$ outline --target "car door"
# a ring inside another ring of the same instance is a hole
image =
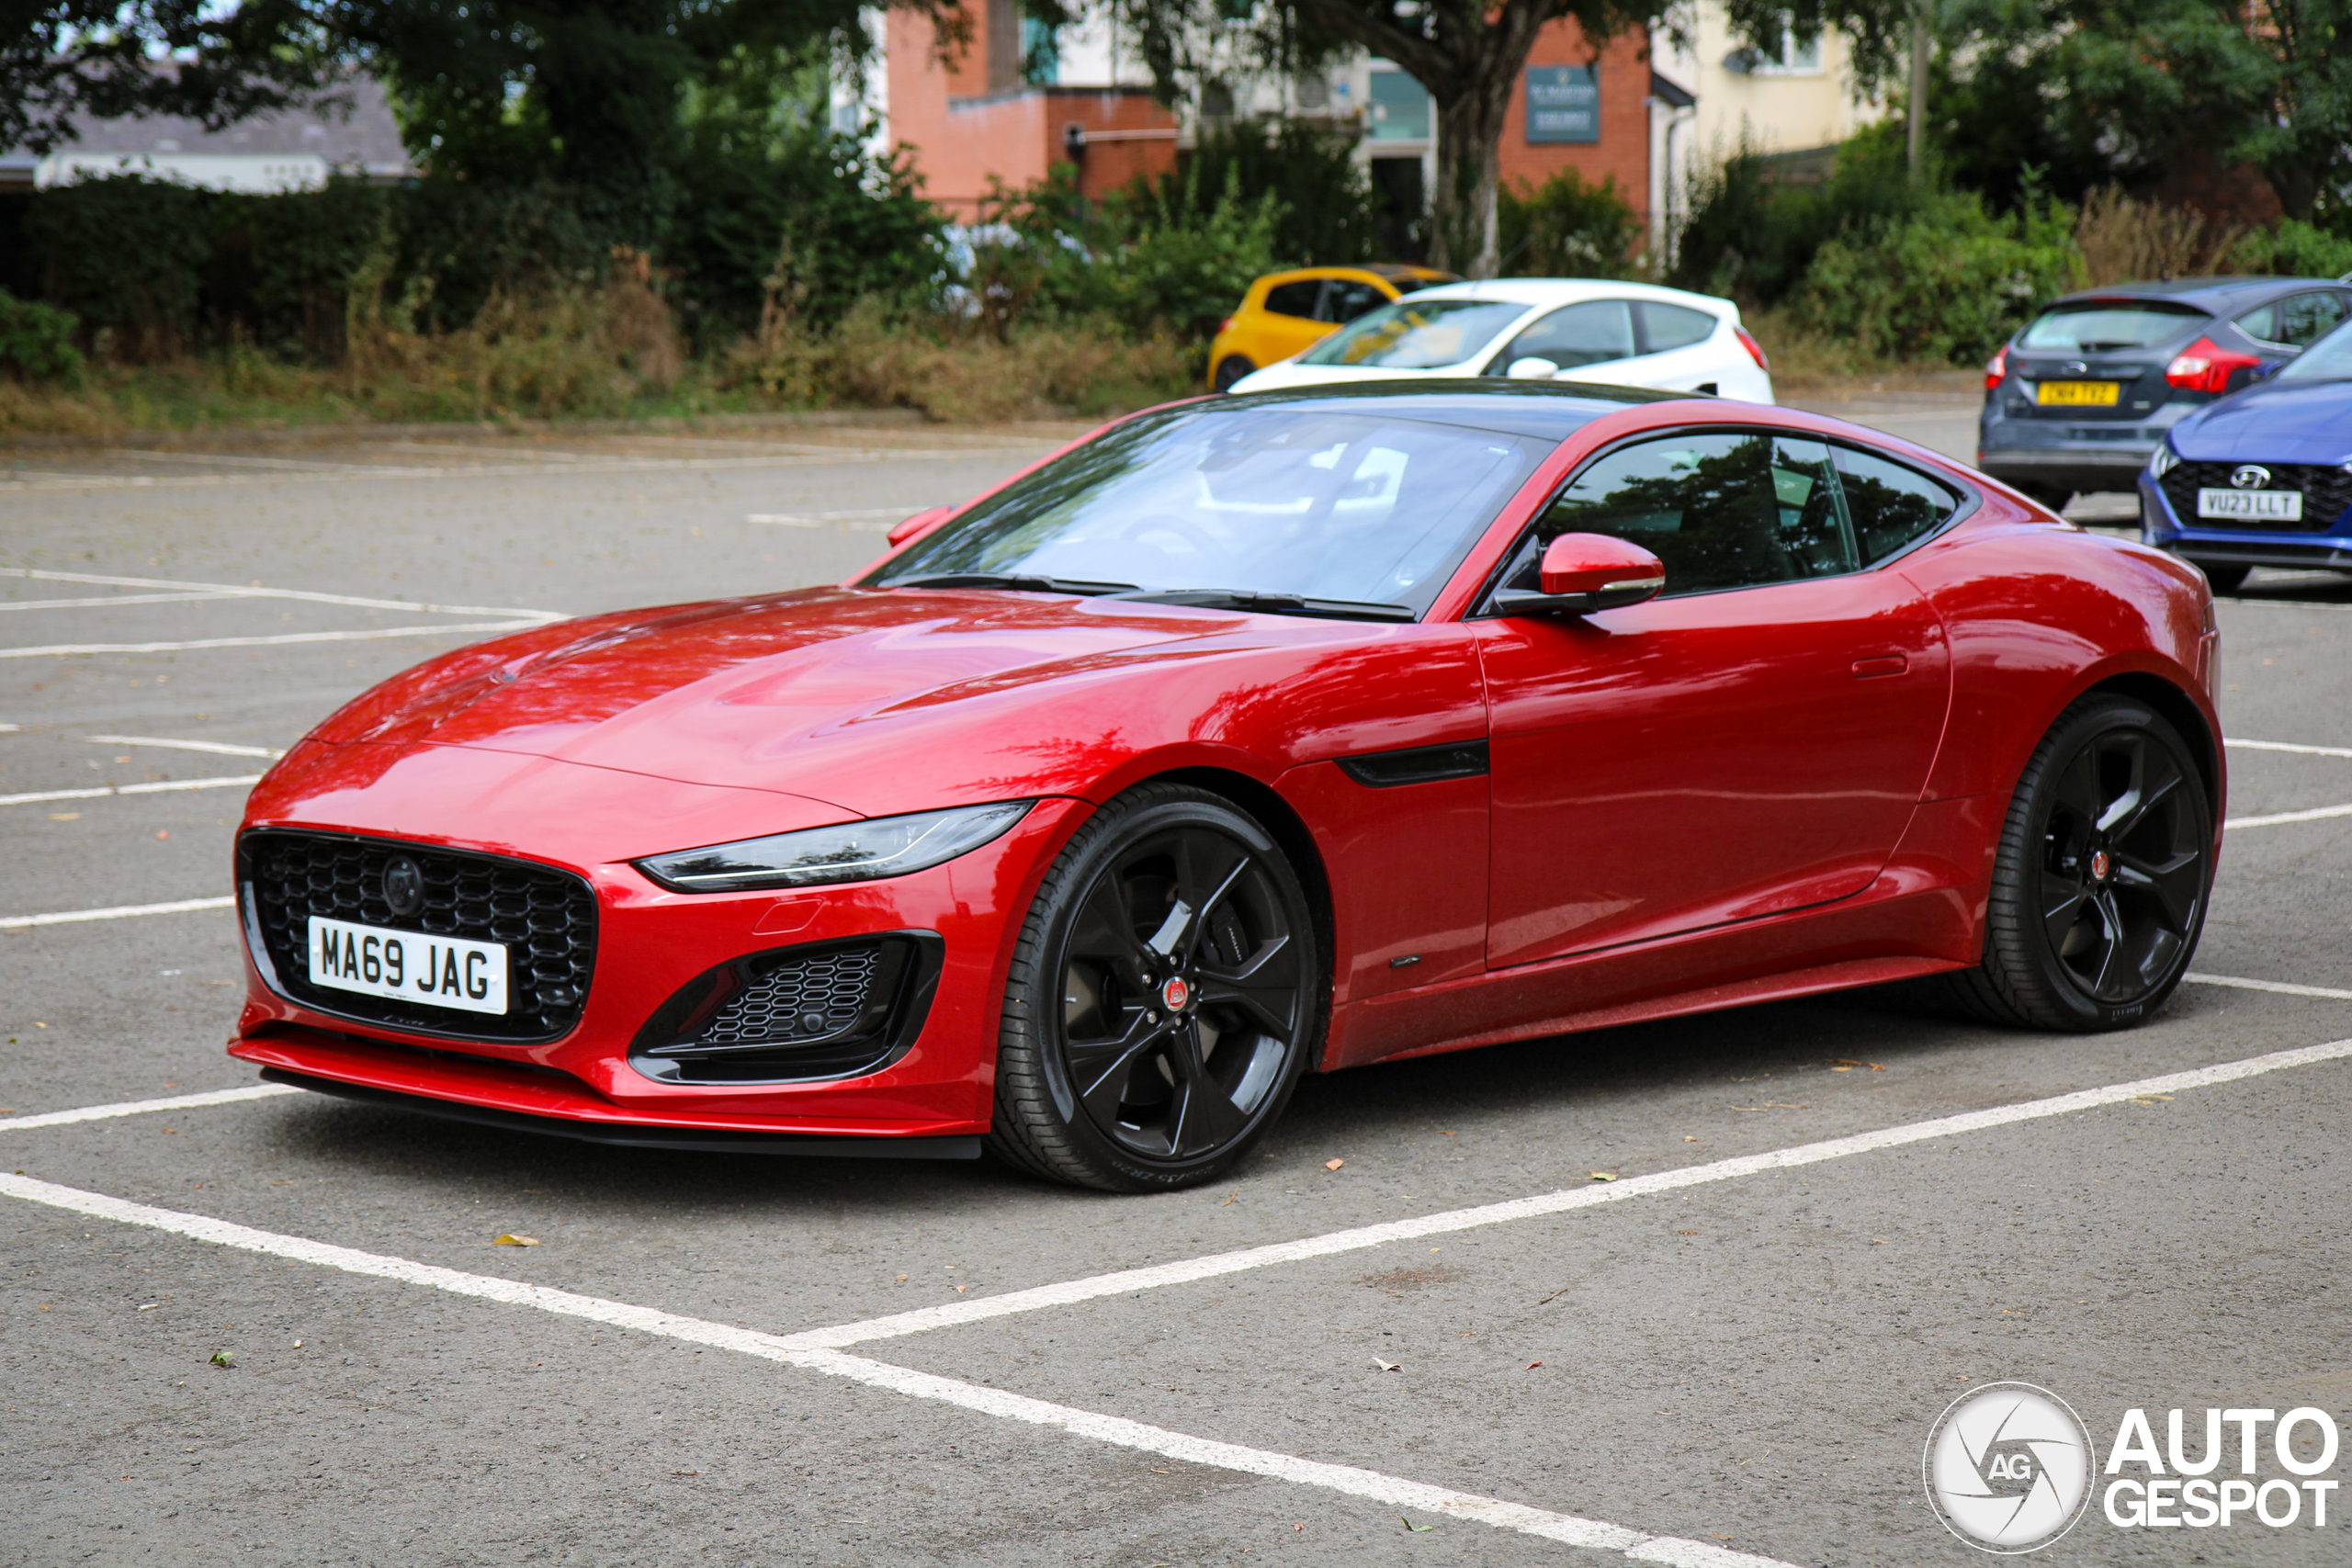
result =
[[[1270,364],[1300,353],[1330,333],[1332,326],[1317,317],[1326,280],[1309,276],[1278,284],[1268,290],[1259,324],[1260,352],[1255,357],[1260,365]]]
[[[1531,357],[1547,360],[1566,373],[1581,372],[1593,366],[1611,366],[1634,358],[1639,352],[1633,302],[1625,299],[1593,299],[1567,306],[1541,317],[1523,329],[1487,363],[1486,374],[1503,377],[1516,361]],[[1595,375],[1585,378],[1610,379],[1607,376]]]
[[[2268,364],[2281,364],[2339,324],[2346,315],[2346,297],[2342,290],[2311,290],[2278,299],[2236,318],[2235,324],[2256,342],[2256,346]]]
[[[1647,604],[1581,616],[1488,618],[1477,623],[1491,716],[1492,844],[1488,966],[1497,969],[1846,897],[1870,885],[1894,850],[1920,795],[1942,732],[1949,686],[1949,653],[1935,613],[1897,570],[1865,569],[1828,445],[1770,432],[1704,429],[1637,441],[1599,455],[1566,484],[1521,541],[1500,585],[1530,587],[1543,544],[1563,532],[1607,533],[1644,545],[1666,564],[1664,595]],[[1871,547],[1883,553],[1931,520],[1878,516]]]

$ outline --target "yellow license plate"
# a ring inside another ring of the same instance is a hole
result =
[[[2043,382],[2037,387],[2037,402],[2043,406],[2117,406],[2120,399],[2120,382]]]

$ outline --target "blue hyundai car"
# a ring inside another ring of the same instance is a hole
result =
[[[2290,277],[2196,277],[2109,287],[2064,297],[2047,304],[1987,365],[1976,467],[2055,509],[2075,493],[2129,491],[2153,451],[2177,421],[2267,375],[2352,315],[2352,280]]]
[[[2346,321],[2257,384],[2192,412],[2173,426],[2141,474],[2139,488],[2144,541],[2197,563],[2219,592],[2236,589],[2255,566],[2352,572],[2352,321]]]

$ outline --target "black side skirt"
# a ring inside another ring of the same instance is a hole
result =
[[[908,1159],[977,1159],[982,1151],[979,1136],[876,1137],[782,1134],[708,1132],[639,1124],[586,1122],[482,1107],[308,1076],[267,1066],[260,1074],[266,1080],[365,1103],[498,1128],[625,1147],[750,1154]]]

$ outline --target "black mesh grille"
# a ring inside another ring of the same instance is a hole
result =
[[[2328,532],[2352,502],[2352,475],[2335,466],[2267,464],[2271,478],[2267,490],[2301,491],[2304,495],[2303,518],[2294,522],[2250,519],[2201,519],[2198,513],[2198,492],[2203,489],[2232,489],[2231,475],[2243,465],[2233,462],[2184,461],[2177,463],[2160,481],[2177,516],[2187,525],[2266,532]]]
[[[877,1069],[897,1056],[919,1028],[938,973],[939,938],[930,932],[896,932],[746,955],[697,976],[655,1012],[639,1033],[630,1054],[639,1071],[669,1082],[772,1082],[854,1076]]]
[[[436,1035],[507,1042],[551,1039],[576,1024],[588,993],[595,957],[597,918],[595,897],[584,879],[531,863],[392,840],[266,829],[246,834],[239,843],[239,878],[248,890],[248,910],[279,992],[314,1010]],[[470,1013],[315,986],[309,980],[308,922],[311,916],[505,945],[509,961],[508,1010],[502,1015]],[[423,886],[412,913],[397,914],[386,898],[385,870],[396,857],[415,863]]]

